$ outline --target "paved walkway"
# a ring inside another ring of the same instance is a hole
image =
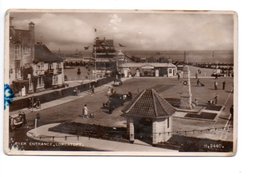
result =
[[[16,114],[20,111],[23,111],[25,113],[32,111],[38,111],[50,108],[51,107],[66,103],[67,103],[74,100],[84,97],[84,96],[92,94],[90,90],[86,90],[88,91],[81,92],[77,95],[79,96],[69,96],[54,100],[49,102],[43,103],[42,103],[40,108],[39,109],[33,108],[33,110],[26,108],[25,108],[18,110],[10,112],[10,115]],[[108,87],[112,86],[113,82],[109,82],[111,83],[105,84],[103,85],[95,88],[95,93],[98,93],[106,91]],[[131,79],[129,78],[122,78],[123,83],[126,80]],[[40,92],[41,93],[36,93],[38,94],[42,93]]]
[[[36,97],[43,94],[50,93],[56,91],[58,91],[64,89],[64,86],[63,88],[53,89],[47,89],[36,93],[30,94],[25,95],[27,96],[18,96],[14,98],[14,102],[16,100],[18,100],[31,97],[31,96],[35,96]],[[83,80],[79,81],[65,81],[65,84],[69,84],[68,88],[69,87],[79,86],[78,85],[89,83],[94,81],[91,80]]]
[[[77,136],[68,134],[49,131],[49,128],[53,127],[58,125],[60,123],[56,123],[54,124],[48,124],[31,130],[27,132],[27,136],[31,138],[39,141],[48,142],[54,142],[72,146],[78,146],[96,149],[99,150],[112,151],[116,151],[120,152],[121,151],[142,152],[178,152],[177,150],[173,150],[154,147],[149,144],[139,142],[139,141],[133,144],[106,140],[102,139],[91,138],[82,136]]]

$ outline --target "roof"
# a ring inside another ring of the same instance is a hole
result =
[[[119,56],[124,56],[124,54],[120,49],[117,54]]]
[[[110,39],[104,39],[106,38],[102,39],[97,38],[95,41],[95,45],[98,46],[105,46],[114,47],[114,41]]]
[[[153,89],[147,89],[145,90],[144,90],[135,97],[122,111],[126,117],[130,117],[149,118],[155,119],[160,118],[165,118],[171,116],[175,111],[175,110],[170,103],[169,103],[163,98]]]
[[[63,60],[62,58],[56,55],[50,51],[46,45],[41,43],[37,43],[36,45],[35,43],[35,60],[33,61],[38,62],[49,62],[47,63],[56,62],[62,62]]]
[[[176,66],[174,64],[170,63],[123,63],[119,65],[119,67],[124,68],[128,68],[135,67],[140,68],[144,67],[144,68],[148,66],[153,67],[163,67],[172,68],[176,68]]]
[[[15,44],[19,44],[28,45],[30,44],[31,37],[30,32],[29,30],[25,30],[10,28],[10,42]]]

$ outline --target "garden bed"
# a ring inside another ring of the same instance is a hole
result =
[[[192,113],[188,113],[184,116],[187,117],[196,118],[200,119],[213,120],[214,120],[217,115],[216,113],[201,112],[200,114]]]
[[[93,125],[73,122],[66,122],[58,125],[49,129],[49,131],[52,131],[56,132],[69,134],[83,136],[88,137],[99,138],[108,140],[124,142],[128,142],[127,136],[127,132],[126,128],[119,128],[113,127],[115,128],[97,125],[91,124]]]
[[[180,104],[181,102],[179,98],[165,98],[165,100],[169,102],[172,106],[179,108],[180,106]]]
[[[180,135],[173,135],[166,143],[162,144],[160,144],[160,147],[172,149],[172,147],[176,147],[180,146],[179,151],[182,152],[232,152],[233,148],[233,143],[229,141],[213,140],[204,138],[203,140],[202,138],[188,137]]]
[[[216,111],[220,111],[222,107],[222,106],[211,104],[207,104],[205,109],[208,110]]]

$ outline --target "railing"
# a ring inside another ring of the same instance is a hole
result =
[[[47,72],[47,74],[54,74],[54,69],[48,69]]]
[[[74,94],[73,90],[77,87],[78,88],[80,92],[82,92],[90,90],[90,85],[94,83],[96,88],[113,81],[116,78],[112,77],[107,77],[109,78],[105,78],[99,79],[95,82],[82,84],[77,86],[64,88],[59,90],[54,90],[51,92],[39,94],[35,95],[35,97],[39,98],[41,103],[44,103],[58,99],[68,96],[70,96]],[[10,107],[10,111],[13,111],[25,108],[29,106],[28,98],[34,96],[29,96],[25,98],[19,98],[21,99],[14,100]]]
[[[193,130],[177,131],[173,131],[172,134],[185,135],[189,134],[190,133],[194,134],[196,133],[200,133],[211,132],[213,133],[217,131],[226,131],[228,130],[224,127],[219,127],[217,128],[213,128],[201,129]]]
[[[45,75],[44,70],[36,70],[36,75],[44,75],[44,73]]]
[[[54,141],[56,139],[64,139],[66,142],[68,139],[69,138],[76,138],[78,142],[80,140],[80,136],[78,135],[71,135],[67,136],[69,135],[59,136],[49,136],[45,135],[37,136],[33,133],[31,132],[27,132],[33,137],[41,140],[48,139]]]

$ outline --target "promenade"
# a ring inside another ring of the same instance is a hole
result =
[[[76,136],[68,134],[53,132],[49,131],[48,129],[52,127],[56,126],[60,123],[56,123],[54,124],[48,124],[31,130],[27,132],[27,136],[35,140],[47,142],[54,142],[72,146],[78,146],[96,149],[99,150],[112,151],[123,152],[121,151],[148,152],[167,152],[169,153],[174,152],[178,152],[177,150],[173,150],[154,147],[151,145],[144,143],[140,141],[136,140],[134,144],[112,141],[107,140],[81,136]]]
[[[83,97],[91,94],[91,90],[85,90],[87,91],[80,92],[77,96],[71,95],[60,98],[52,101],[46,102],[41,104],[40,108],[36,109],[36,108],[31,109],[25,108],[13,111],[10,111],[10,115],[16,114],[20,111],[22,111],[25,113],[31,112],[34,111],[39,111],[47,109],[52,107],[55,106],[70,102]],[[95,93],[98,93],[106,91],[108,88],[108,87],[112,86],[113,82],[111,82],[95,88]],[[29,95],[26,97],[36,96],[35,97],[49,93],[59,90],[59,89],[55,90],[49,90],[33,94],[34,95]],[[71,88],[72,87],[78,86],[82,84],[82,82],[76,81],[72,81],[69,83]],[[84,81],[83,84],[89,83],[92,81],[86,80],[88,81]],[[129,79],[130,78],[123,78],[122,81]],[[20,97],[20,99],[22,99],[27,98],[25,97]],[[19,99],[18,97],[17,99]]]

